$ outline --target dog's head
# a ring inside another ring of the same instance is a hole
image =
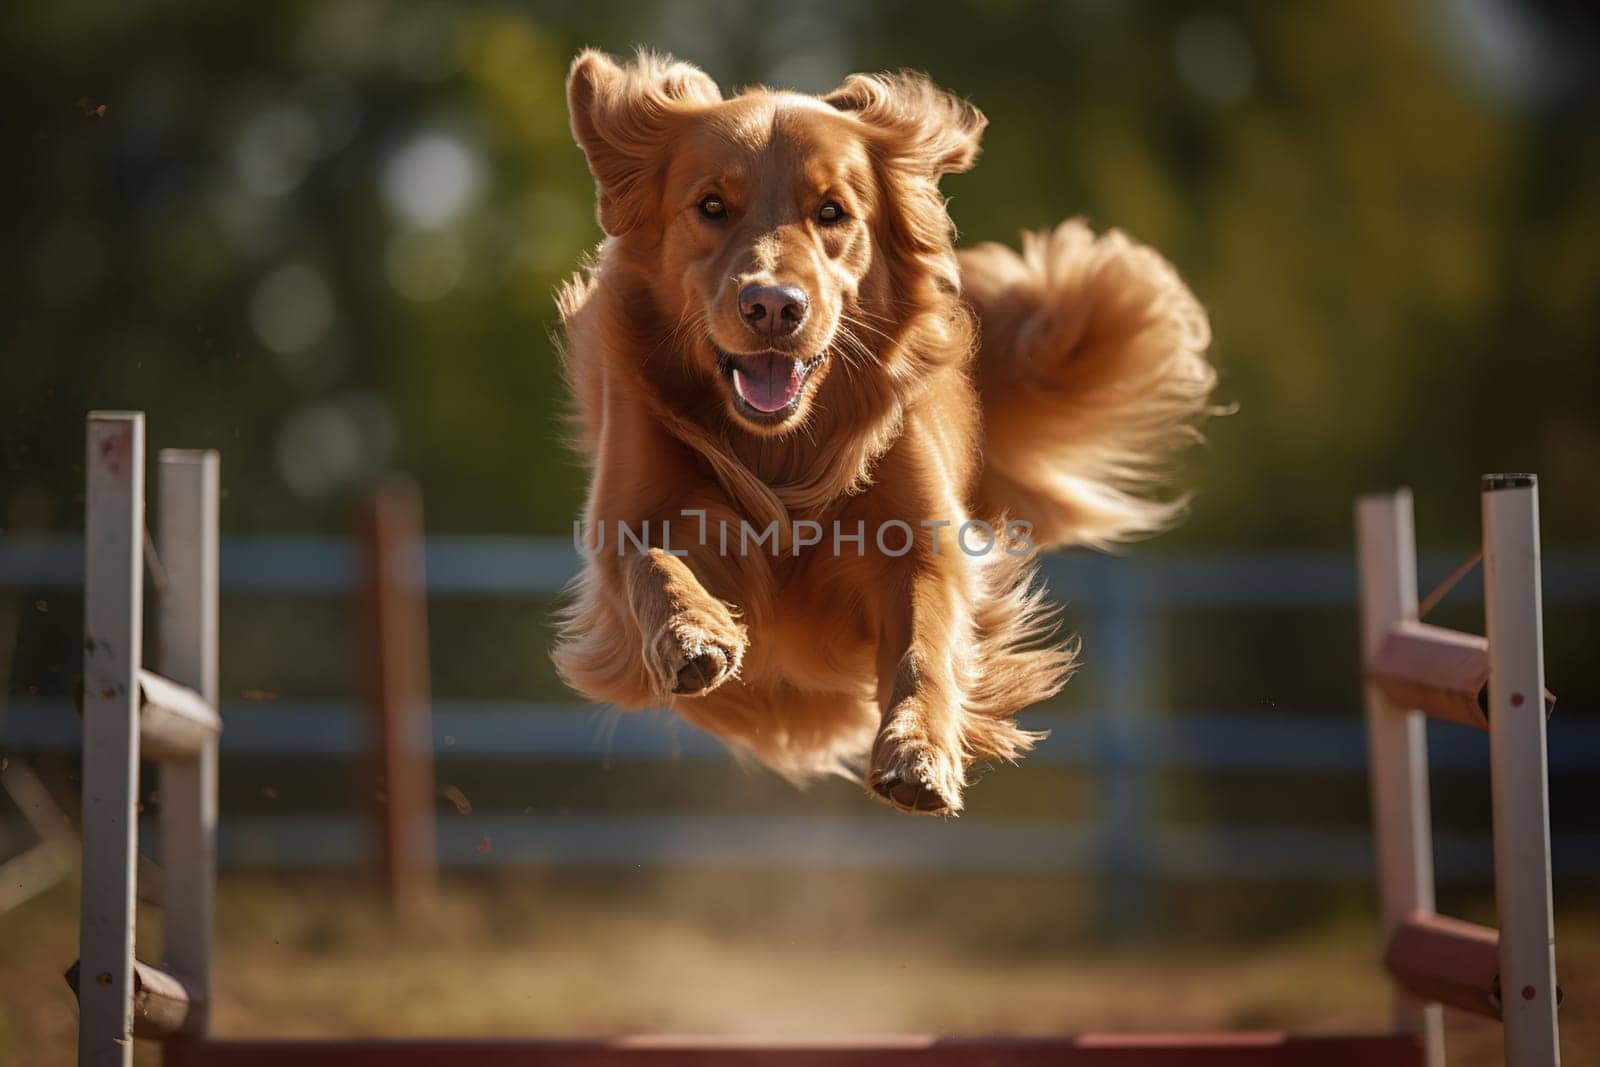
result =
[[[950,220],[936,183],[942,175],[971,167],[986,119],[975,108],[942,92],[921,75],[854,76],[822,98],[755,88],[725,101],[711,78],[689,65],[644,53],[627,65],[587,50],[573,64],[567,85],[571,122],[598,186],[598,216],[629,276],[622,310],[643,335],[658,337],[662,357],[682,361],[673,374],[702,390],[713,390],[734,423],[755,434],[781,435],[803,424],[836,367],[837,390],[852,377],[891,377],[906,333],[921,316],[949,322],[947,307],[957,288]]]

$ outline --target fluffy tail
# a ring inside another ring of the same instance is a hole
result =
[[[1101,547],[1153,533],[1169,526],[1187,504],[1187,497],[1156,497],[1177,450],[1200,439],[1196,423],[1207,414],[1217,375],[1205,356],[1211,334],[1205,312],[1166,259],[1115,230],[1098,237],[1082,222],[1074,219],[1049,232],[1024,233],[1021,255],[993,242],[959,253],[964,293],[982,320],[982,345],[974,368],[985,419],[984,467],[979,489],[979,513],[1004,514],[1031,522],[1037,547],[1077,544]]]

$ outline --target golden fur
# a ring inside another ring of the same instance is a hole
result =
[[[1164,527],[1183,505],[1149,496],[1172,452],[1193,438],[1213,383],[1206,316],[1166,261],[1115,232],[1097,238],[1079,221],[1025,237],[1022,255],[992,244],[958,253],[938,178],[974,165],[985,117],[916,74],[857,76],[822,98],[750,88],[729,100],[695,67],[645,52],[626,65],[589,50],[575,60],[567,85],[573,130],[598,185],[598,216],[607,235],[589,266],[559,293],[579,441],[592,470],[583,528],[586,547],[627,523],[639,543],[608,539],[575,581],[555,659],[563,679],[587,697],[628,709],[663,705],[791,777],[862,772],[873,793],[906,810],[956,813],[973,764],[1018,758],[1036,739],[1014,723],[1015,711],[1054,695],[1073,667],[1021,549],[1071,544],[1105,545]],[[749,319],[739,295],[746,285],[796,285],[810,300],[792,334]],[[788,368],[786,410],[765,416],[739,391],[753,359]],[[999,529],[994,551],[973,556],[952,547],[957,526],[979,518]],[[776,524],[779,543],[741,553],[717,533]],[[794,521],[867,534],[863,543],[804,545]],[[910,527],[911,549],[898,556],[873,536],[896,519]]]

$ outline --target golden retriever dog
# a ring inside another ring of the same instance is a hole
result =
[[[1038,738],[1016,725],[1015,712],[1057,693],[1075,658],[1032,576],[1031,551],[1059,545],[1107,545],[1162,529],[1184,504],[1154,494],[1175,450],[1194,439],[1214,384],[1206,314],[1165,260],[1114,231],[1098,237],[1078,221],[1024,237],[1021,255],[993,243],[959,252],[939,179],[974,165],[986,117],[916,73],[857,75],[821,98],[754,87],[727,99],[700,69],[646,52],[626,64],[587,50],[572,64],[567,87],[571,126],[596,182],[603,244],[558,296],[579,447],[592,472],[577,538],[584,560],[554,656],[561,677],[582,695],[626,709],[664,706],[796,781],[829,771],[862,776],[870,792],[904,811],[956,814],[973,766],[1017,759]]]

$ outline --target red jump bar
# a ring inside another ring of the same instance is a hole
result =
[[[901,1064],[952,1067],[1254,1067],[1422,1067],[1424,1060],[1421,1040],[1412,1036],[1297,1036],[1274,1032],[1181,1034],[1091,1034],[1068,1038],[952,1039],[913,1036],[841,1041],[790,1042],[726,1038],[664,1038],[562,1041],[388,1040],[283,1041],[219,1040],[168,1043],[165,1047],[165,1067],[402,1067],[890,1067]]]

